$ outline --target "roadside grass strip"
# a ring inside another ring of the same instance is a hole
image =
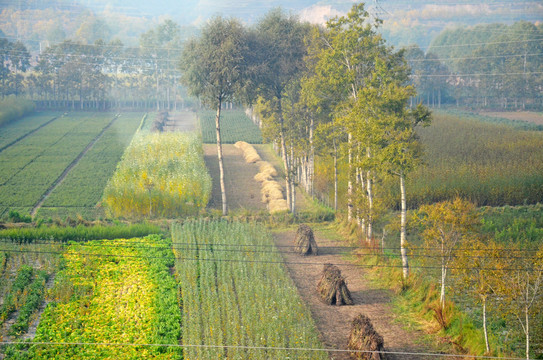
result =
[[[266,347],[287,348],[322,348],[309,310],[301,300],[297,290],[281,262],[282,258],[273,245],[271,237],[262,226],[235,222],[198,220],[174,225],[172,229],[173,246],[176,257],[176,271],[183,301],[183,343],[208,345],[213,347],[185,348],[185,359],[328,359],[326,352],[302,350],[266,349]],[[264,347],[264,349],[244,348],[242,347]]]
[[[111,120],[113,115],[84,115],[78,114],[76,118],[53,123],[0,154],[0,179],[1,205],[11,207],[33,207],[49,187],[60,175],[66,168]],[[41,132],[47,129],[46,133]]]
[[[262,138],[261,131],[242,110],[223,110],[221,113],[221,142],[225,144],[233,144],[239,141],[244,141],[251,144],[262,144]],[[208,144],[216,144],[216,132],[215,121],[216,111],[199,111],[198,116],[200,121],[203,143]]]
[[[195,133],[156,133],[138,132],[127,149],[113,176],[109,181],[104,191],[103,204],[110,216],[131,218],[156,217],[173,218],[186,215],[195,215],[205,209],[211,193],[211,178],[205,165],[200,137]]]
[[[57,274],[50,296],[52,301],[44,311],[34,339],[35,342],[101,343],[122,344],[178,344],[181,334],[181,316],[177,295],[177,285],[169,270],[174,264],[170,241],[155,234],[144,238],[90,241],[86,243],[71,243],[64,253],[65,268]],[[178,359],[182,357],[181,348],[153,346],[127,346],[79,345],[63,346],[34,344],[30,342],[13,348],[10,355],[35,359],[70,359],[79,358],[140,359],[144,358],[165,359]]]
[[[82,207],[93,209],[99,202],[108,180],[113,174],[117,164],[120,160],[124,151],[139,125],[143,114],[122,114],[94,145],[68,174],[64,180],[50,195],[42,205],[50,210],[44,212],[47,216],[64,215],[72,213],[72,215],[78,214]],[[38,213],[42,215],[41,209]]]

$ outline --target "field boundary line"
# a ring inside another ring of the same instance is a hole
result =
[[[49,124],[63,116],[64,115],[61,115],[54,117],[43,124],[23,135],[13,141],[2,147],[0,147],[0,153],[6,149],[29,136],[38,131]]]
[[[101,139],[104,134],[113,124],[119,117],[118,113],[113,118],[96,136],[95,138],[90,141],[87,145],[80,153],[64,170],[59,177],[55,180],[41,197],[39,201],[34,205],[30,213],[31,216],[34,217],[37,211],[49,196],[63,181],[67,175],[79,162],[96,143]]]

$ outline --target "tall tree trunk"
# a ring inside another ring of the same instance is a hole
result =
[[[308,193],[312,198],[314,195],[313,185],[314,171],[314,139],[313,141],[314,133],[314,121],[312,115],[310,119],[309,133],[310,151],[309,155],[308,174]]]
[[[158,67],[158,63],[156,60],[155,64],[156,82],[156,101],[157,111],[160,111],[159,92],[159,76]],[[219,102],[220,104],[220,101]],[[220,105],[219,106],[220,108]]]
[[[529,360],[530,346],[530,336],[529,317],[529,309],[530,307],[527,303],[525,306],[525,322],[526,322],[525,326],[526,346],[526,359]],[[528,285],[527,288],[526,292],[528,293],[529,289]],[[526,301],[528,298],[527,296]]]
[[[401,230],[400,234],[401,254],[403,274],[403,279],[406,280],[409,275],[409,269],[407,253],[406,224],[406,200],[405,181],[405,177],[402,171],[400,174],[401,206],[401,215],[400,220]]]
[[[487,327],[486,314],[486,301],[487,297],[485,296],[482,297],[483,317],[483,327],[485,340],[486,352],[487,354],[490,353],[490,349],[489,344]]]
[[[350,132],[348,135],[348,164],[349,168],[348,179],[348,190],[347,188],[348,202],[347,206],[348,208],[348,222],[352,221],[353,215],[353,188],[352,177],[353,173],[352,154],[352,135]]]
[[[337,212],[338,202],[338,174],[337,153],[337,146],[335,141],[335,139],[333,143],[334,153],[333,157],[334,163],[334,211]]]
[[[220,183],[222,202],[222,210],[223,216],[227,216],[228,212],[226,194],[224,176],[224,172],[223,159],[221,139],[220,128],[220,115],[221,111],[222,99],[219,98],[218,102],[215,125],[216,124],[217,149],[219,166],[220,178]]]
[[[441,283],[440,302],[442,311],[444,309],[445,295],[445,284],[446,274],[447,270],[445,265],[444,250],[444,246],[442,242],[442,257],[441,262],[442,260],[441,269]]]
[[[289,164],[288,159],[285,139],[284,122],[282,111],[281,101],[279,98],[279,108],[278,115],[279,113],[280,131],[280,143],[283,163],[285,170],[286,197],[288,208],[292,211],[291,205],[292,203],[292,195],[290,186],[291,182],[291,176]]]
[[[367,178],[366,180],[367,184],[366,188],[368,197],[368,212],[366,228],[367,234],[367,243],[370,244],[373,239],[373,188],[372,184],[371,171],[367,171]]]
[[[291,198],[290,211],[295,214],[296,198],[295,200],[296,195],[295,184],[295,178],[296,174],[292,174],[290,178],[291,184],[290,182],[291,190]],[[295,165],[294,167],[294,162],[295,160],[293,146],[290,146],[290,151],[291,167],[292,169],[296,169]]]

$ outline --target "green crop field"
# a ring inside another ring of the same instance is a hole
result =
[[[221,113],[221,142],[227,144],[232,144],[238,141],[244,141],[253,144],[262,144],[262,137],[260,129],[249,118],[242,110],[223,110]],[[215,119],[216,113],[215,111],[202,111],[197,114],[200,121],[203,143],[208,144],[216,143]]]
[[[15,121],[10,122],[0,127],[0,151],[10,146],[9,145],[43,125],[50,121],[55,121],[62,113],[46,112],[44,113],[36,113]]]
[[[435,112],[431,127],[420,129],[421,139],[425,149],[425,159],[427,166],[423,166],[408,178],[408,200],[411,206],[435,202],[459,196],[472,200],[481,206],[493,206],[531,204],[539,202],[543,199],[543,132],[523,130],[506,125],[483,122],[475,117],[459,116]]]
[[[41,217],[58,217],[63,218],[67,215],[79,214],[85,217],[93,218],[102,213],[95,207],[99,203],[108,180],[112,175],[124,151],[139,125],[143,114],[137,113],[129,113],[121,115],[103,135],[100,139],[69,173],[62,183],[50,194],[37,214]]]
[[[297,290],[281,262],[282,258],[274,246],[270,236],[261,226],[225,221],[208,222],[201,220],[175,225],[172,230],[173,247],[177,258],[176,269],[183,302],[183,342],[189,344],[201,344],[220,347],[185,349],[186,359],[215,359],[220,358],[239,359],[328,359],[326,352],[250,349],[234,347],[322,348],[309,310],[299,297]],[[222,344],[234,345],[227,350],[220,348]]]
[[[114,114],[82,113],[63,115],[0,152],[0,217],[5,217],[9,208],[24,213],[29,213],[46,192],[65,170],[114,118]],[[97,213],[94,207],[100,199],[105,183],[112,173],[121,155],[140,122],[142,114],[132,114],[122,116],[114,121],[112,125],[84,156],[74,169],[68,172],[68,176],[47,201],[46,207],[41,216],[85,214],[89,217],[95,217]],[[36,129],[55,116],[50,114],[45,116],[30,116],[11,123],[7,125],[13,136]]]

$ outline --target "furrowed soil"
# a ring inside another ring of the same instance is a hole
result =
[[[348,262],[343,250],[330,248],[348,246],[340,241],[330,239],[318,231],[314,232],[319,249],[319,256],[300,256],[292,252],[294,241],[295,229],[273,231],[274,239],[283,257],[286,267],[298,290],[301,297],[308,307],[319,331],[325,348],[344,350],[347,346],[352,319],[360,313],[364,314],[370,318],[376,331],[384,337],[386,352],[419,353],[429,351],[423,346],[416,343],[422,338],[421,334],[412,329],[406,330],[395,318],[390,304],[392,293],[387,289],[379,288],[366,279],[364,269]],[[253,178],[258,170],[256,165],[245,163],[241,151],[232,145],[223,145],[226,191],[230,209],[265,210],[265,204],[260,202],[260,186]],[[348,306],[330,306],[321,301],[316,291],[316,287],[325,263],[337,264],[346,280],[353,297],[354,305]],[[221,195],[219,185],[219,175],[216,145],[204,145],[205,160],[213,179],[212,199],[208,207],[215,209],[221,209]],[[272,149],[266,145],[254,145],[263,160],[270,161],[281,174],[277,179],[282,185],[284,181],[280,158],[274,154]],[[411,354],[387,354],[387,359],[424,360],[423,356]],[[330,352],[330,358],[336,360],[350,359],[350,352]],[[299,190],[297,196],[297,203],[302,209],[307,206],[308,202]]]

